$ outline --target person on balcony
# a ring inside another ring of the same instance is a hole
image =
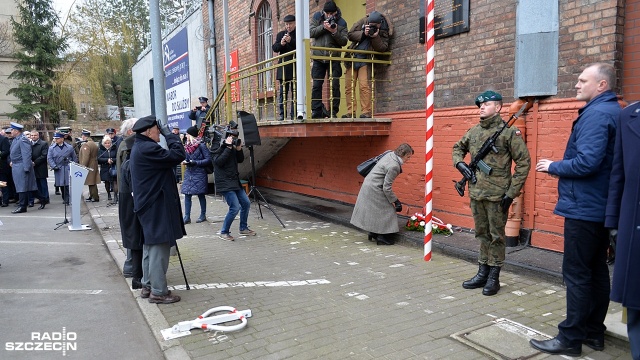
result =
[[[351,42],[349,49],[384,52],[389,49],[389,39],[393,32],[393,28],[391,23],[387,17],[376,11],[374,11],[354,24],[348,34],[348,38]],[[342,116],[344,118],[355,118],[357,109],[356,98],[353,90],[357,82],[359,86],[360,94],[360,101],[361,113],[360,118],[371,118],[372,114],[371,89],[370,79],[371,71],[373,64],[345,61],[345,90],[348,113]],[[362,54],[345,53],[345,58],[352,58],[369,59],[374,58],[370,55]]]
[[[189,118],[196,121],[195,125],[199,130],[202,123],[206,117],[207,113],[210,108],[207,97],[202,96],[198,98],[201,106],[195,106],[191,111]]]
[[[342,75],[342,69],[338,60],[318,60],[314,59],[312,67],[311,74],[313,80],[312,87],[312,99],[311,103],[312,111],[312,118],[326,118],[331,117],[336,118],[339,111],[340,99],[340,78]],[[339,49],[346,45],[348,41],[347,34],[347,23],[341,16],[341,11],[333,1],[329,1],[325,3],[322,12],[315,13],[311,19],[310,24],[310,36],[314,41],[314,45],[318,47],[335,48]],[[328,72],[331,83],[331,88],[330,97],[331,103],[330,112],[325,108],[322,99],[322,91],[325,77]],[[340,57],[341,53],[336,51],[312,50],[312,56],[321,56]]]
[[[285,116],[285,108],[284,103],[287,102],[290,115],[290,119],[294,120],[294,111],[295,93],[293,92],[294,70],[295,63],[291,63],[277,68],[276,78],[279,82],[278,104],[279,106],[279,120],[284,120]],[[285,30],[281,31],[277,34],[275,42],[272,46],[272,50],[280,54],[287,53],[296,50],[295,15],[288,15],[284,17],[284,24]],[[291,61],[294,59],[294,54],[280,58],[279,63]],[[291,94],[291,100],[288,102],[289,94]]]

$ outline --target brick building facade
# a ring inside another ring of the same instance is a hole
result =
[[[376,88],[376,117],[392,119],[389,134],[384,136],[310,136],[294,137],[258,171],[258,185],[353,203],[363,180],[354,169],[363,160],[407,141],[421,155],[425,150],[425,46],[419,42],[420,0],[368,0],[361,2],[336,0],[349,26],[373,9],[388,15],[395,25],[395,36],[392,42],[392,65],[379,68],[376,76],[381,79]],[[472,102],[477,94],[488,89],[501,92],[505,101],[502,118],[507,118],[509,103],[513,101],[516,36],[516,2],[509,0],[475,0],[471,2],[468,32],[437,40],[435,47],[435,102],[433,203],[435,215],[449,223],[468,228],[473,227],[468,198],[460,198],[453,188],[452,179],[459,180],[460,174],[452,167],[451,150],[453,143],[478,121],[478,111]],[[578,109],[584,104],[574,100],[577,76],[588,63],[603,61],[615,65],[619,73],[618,93],[628,102],[640,99],[640,44],[636,22],[640,16],[640,0],[559,0],[557,95],[540,99],[524,117],[521,125],[534,163],[540,158],[561,159]],[[531,245],[562,252],[562,219],[552,213],[557,197],[555,178],[531,170],[524,189],[522,226],[531,236]],[[238,50],[240,67],[258,62],[257,18],[262,6],[268,5],[271,12],[273,38],[281,30],[283,16],[295,13],[295,0],[228,0],[230,50]],[[424,157],[414,155],[394,184],[394,189],[402,202],[411,205],[402,212],[408,216],[424,207]],[[214,2],[216,43],[223,44],[222,2]],[[325,0],[311,0],[309,16],[322,8]],[[224,48],[220,44],[217,49],[218,69],[224,69]],[[203,1],[204,29],[208,28],[207,2]],[[217,84],[221,87],[225,79],[220,73]],[[264,129],[266,133],[286,129]]]

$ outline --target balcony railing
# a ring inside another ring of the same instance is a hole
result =
[[[211,109],[207,117],[207,122],[211,124],[225,124],[234,119],[236,112],[242,110],[254,114],[259,124],[270,123],[279,119],[279,106],[278,97],[279,85],[275,76],[278,69],[290,64],[293,64],[293,79],[289,81],[292,89],[288,100],[283,102],[284,112],[286,119],[293,109],[293,114],[297,114],[297,80],[295,50],[261,62],[256,63],[226,74],[225,83],[222,89],[212,103]],[[327,60],[340,61],[340,67],[345,63],[352,63],[349,70],[343,69],[343,76],[339,79],[342,88],[345,84],[344,73],[353,69],[353,63],[362,63],[384,65],[390,65],[391,52],[382,53],[373,51],[327,48],[311,46],[309,39],[304,40],[305,53],[309,55],[309,60],[305,65],[305,74],[303,74],[306,84],[305,103],[308,117],[311,117],[312,87],[313,80],[311,76],[312,60]],[[371,88],[371,104],[372,114],[375,113],[376,90],[376,83],[390,80],[376,78],[376,66],[368,66]],[[326,80],[323,87],[323,101],[327,109],[333,113],[331,104],[334,97],[330,85],[333,79],[329,76]],[[358,87],[354,86],[351,98],[347,100],[343,90],[342,92],[340,109],[347,109],[347,101],[356,102],[359,91]],[[316,56],[312,54],[312,50],[324,50],[342,53],[343,57]],[[365,54],[367,59],[344,57],[344,54]],[[293,56],[292,60],[278,63],[282,58]]]

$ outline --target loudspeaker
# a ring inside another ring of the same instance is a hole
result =
[[[243,111],[236,111],[241,124],[243,137],[243,141],[245,146],[261,145],[261,141],[256,119],[254,115],[250,113]]]

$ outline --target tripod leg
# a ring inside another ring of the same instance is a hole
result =
[[[252,192],[255,191],[254,197],[255,199],[256,193],[258,197],[259,195],[260,200],[264,202],[265,203],[265,207],[271,211],[283,227],[285,229],[285,225],[274,210],[272,209],[270,205],[263,196],[260,192],[258,188],[254,186],[251,190]],[[257,200],[258,206],[260,206],[259,200],[258,202]]]
[[[183,274],[183,275],[185,282],[187,291],[188,290],[190,290],[190,287],[188,283],[186,275],[181,257],[177,243],[177,241],[175,246],[178,256],[179,260]]]
[[[263,219],[263,214],[262,214],[260,202],[258,200],[254,191],[255,187],[252,186],[248,196],[251,197],[252,192],[253,194],[253,199],[256,204],[257,204],[259,212],[260,218]]]

